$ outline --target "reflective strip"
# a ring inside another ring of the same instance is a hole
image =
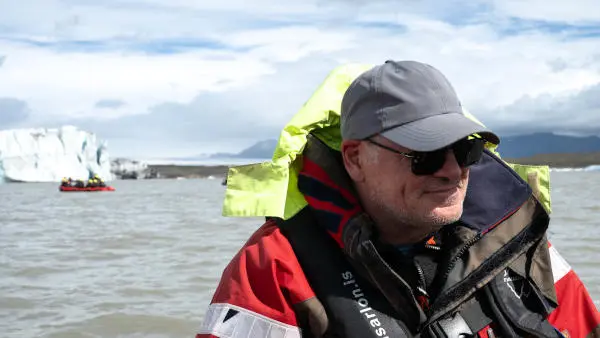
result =
[[[205,316],[204,322],[198,334],[208,334],[223,338],[301,338],[300,330],[294,326],[285,324],[254,312],[234,305],[222,303],[210,304]]]
[[[552,268],[554,283],[556,283],[568,273],[571,269],[570,265],[566,261],[558,252],[552,245],[549,249],[550,256]]]

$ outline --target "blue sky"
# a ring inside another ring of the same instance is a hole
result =
[[[343,63],[380,63],[388,59],[410,59],[429,63],[442,70],[455,86],[466,107],[489,126],[503,135],[543,131],[600,135],[600,12],[594,0],[549,1],[537,0],[394,1],[378,0],[308,0],[286,4],[273,0],[211,2],[187,0],[35,0],[0,1],[0,129],[59,126],[68,123],[97,133],[99,138],[107,140],[111,155],[145,158],[240,150],[259,140],[278,137],[280,129],[300,107],[332,68]]]

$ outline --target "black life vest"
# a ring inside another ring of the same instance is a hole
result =
[[[337,153],[315,138],[310,138],[304,153],[305,167],[318,164],[314,174],[299,176],[299,189],[307,196],[338,205],[343,212],[351,212],[350,216],[308,206],[289,220],[276,219],[278,226],[289,241],[306,276],[328,316],[329,326],[326,337],[439,337],[474,336],[482,329],[493,323],[496,337],[534,336],[539,337],[562,337],[545,319],[556,305],[548,295],[539,291],[539,280],[533,281],[527,268],[521,265],[531,265],[542,250],[549,218],[531,195],[531,188],[508,167],[487,151],[478,165],[471,167],[471,179],[461,222],[465,227],[446,227],[449,251],[442,256],[452,260],[439,263],[445,272],[438,282],[438,294],[431,310],[427,314],[416,299],[413,285],[409,285],[391,266],[371,240],[367,216],[356,212],[355,198],[348,194],[348,183]],[[484,234],[507,237],[501,241],[487,242],[481,240]],[[510,198],[498,198],[492,190],[494,186],[501,187]],[[476,205],[480,200],[487,200],[491,203],[484,208]],[[339,242],[343,240],[346,245],[342,251]],[[464,260],[483,259],[483,263]],[[318,175],[327,182],[315,180]],[[475,269],[469,270],[470,264],[476,264]],[[466,244],[463,237],[470,237]]]
[[[372,337],[475,337],[479,331],[492,324],[495,337],[519,337],[523,336],[546,337],[563,337],[560,333],[549,324],[545,317],[554,308],[530,281],[518,275],[508,268],[496,276],[474,296],[452,313],[424,327],[419,327],[416,332],[409,328],[416,326],[406,322],[407,318],[396,312],[379,291],[357,272],[337,246],[333,239],[320,228],[310,209],[307,207],[288,221],[277,220],[278,226],[289,241],[308,280],[327,313],[330,324],[325,337],[365,338]],[[310,337],[310,329],[303,328],[303,337]],[[415,302],[411,295],[407,295],[406,302]]]

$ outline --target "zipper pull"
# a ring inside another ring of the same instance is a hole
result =
[[[426,283],[424,273],[421,267],[416,260],[413,261],[418,277],[418,284],[415,289],[419,293],[416,297],[417,300],[422,309],[427,314],[429,310],[429,296],[426,290]]]
[[[421,294],[416,296],[416,299],[421,308],[426,314],[429,312],[430,306],[429,301],[429,297],[426,295]],[[417,289],[420,291],[420,288]]]

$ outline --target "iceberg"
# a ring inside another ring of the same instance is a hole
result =
[[[148,167],[147,163],[142,161],[134,160],[123,158],[118,158],[111,161],[111,171],[116,178],[121,179],[143,179],[158,178],[159,174],[154,170]]]
[[[589,166],[584,168],[584,171],[600,171],[600,165],[591,165]]]
[[[112,180],[111,167],[106,142],[99,140],[94,133],[81,130],[73,126],[63,126],[59,128],[39,128],[6,130],[0,131],[0,182],[58,182],[64,177],[86,180],[93,174],[97,174],[105,181]]]

